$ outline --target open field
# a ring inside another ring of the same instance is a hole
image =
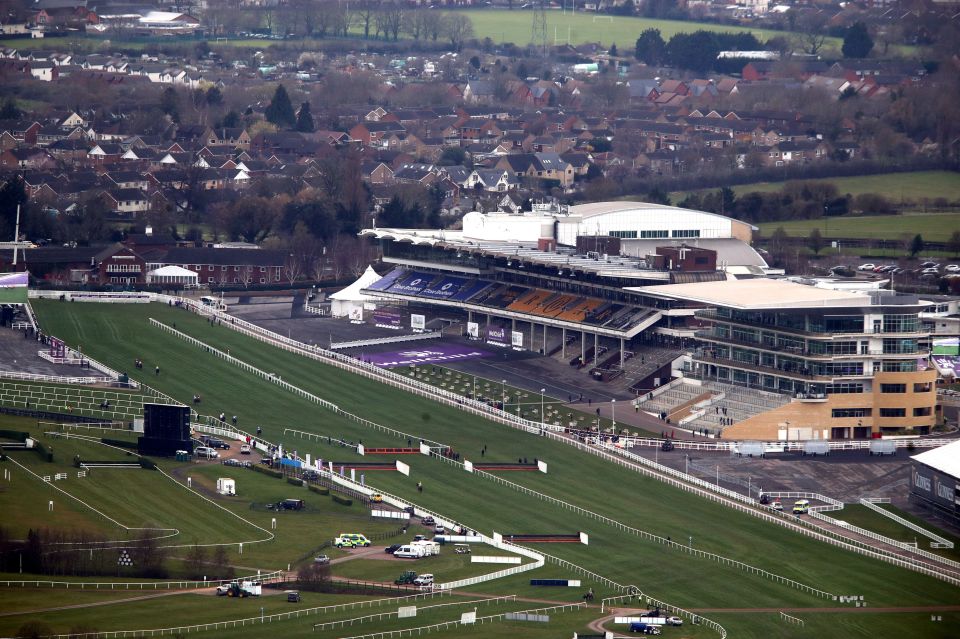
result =
[[[398,440],[338,419],[330,413],[256,378],[146,323],[150,315],[231,353],[369,419],[405,430],[413,435],[449,442],[468,459],[477,459],[482,445],[488,445],[486,460],[509,460],[524,456],[548,461],[551,473],[502,473],[505,479],[602,514],[632,526],[734,558],[838,594],[864,594],[873,606],[945,605],[957,602],[957,589],[937,581],[826,546],[625,470],[556,442],[503,427],[253,341],[180,310],[159,305],[127,306],[42,302],[34,305],[45,330],[75,344],[82,325],[84,351],[114,367],[142,356],[150,385],[187,401],[193,392],[203,392],[205,412],[219,413],[219,402],[230,402],[243,428],[263,423],[266,438],[279,442],[285,422],[318,434],[398,444]],[[648,594],[690,608],[749,608],[830,607],[836,605],[755,575],[687,555],[683,551],[620,532],[617,528],[428,457],[407,456],[411,477],[392,472],[367,474],[367,483],[387,492],[403,495],[477,530],[509,533],[588,532],[591,543],[535,546],[624,584],[637,584]],[[275,499],[295,487],[260,475],[255,482],[238,475],[239,500],[220,501],[239,512],[245,508],[252,522],[261,523],[261,513],[247,506],[259,490]],[[739,636],[760,636],[774,626],[748,615],[730,618],[727,628]],[[859,615],[848,636],[874,636],[885,627],[880,617]],[[276,562],[296,534],[282,542],[249,549],[267,563]],[[470,588],[479,592],[516,592],[508,588],[539,573]],[[328,458],[332,450],[325,444],[286,439],[285,444]],[[210,464],[191,467],[190,473],[211,482],[219,469]],[[279,521],[278,532],[289,529],[306,512],[289,514]],[[165,373],[151,376],[155,359]],[[245,547],[243,562],[255,560]],[[423,481],[424,493],[416,493],[416,482]],[[910,636],[938,636],[925,632]]]
[[[699,30],[727,32],[751,32],[762,42],[772,37],[790,35],[785,32],[697,22],[668,20],[658,20],[635,17],[607,16],[596,16],[591,13],[577,12],[546,11],[548,44],[566,44],[568,39],[574,45],[590,42],[598,42],[605,46],[616,43],[621,55],[631,55],[636,41],[642,31],[652,28],[659,29],[663,38],[667,40],[678,33],[689,33]],[[483,10],[479,11],[463,11],[473,22],[475,37],[481,40],[487,37],[498,43],[509,42],[522,46],[531,42],[532,12],[525,10]],[[827,38],[826,47],[839,49],[841,42],[836,38]]]
[[[960,212],[947,214],[922,214],[878,216],[849,216],[808,220],[791,220],[758,224],[761,234],[769,238],[778,227],[783,227],[788,235],[796,237],[806,237],[816,227],[825,238],[841,238],[897,240],[906,236],[912,239],[914,235],[919,234],[927,241],[945,242],[950,239],[951,234],[960,228]],[[907,255],[905,249],[901,255]],[[824,249],[825,253],[830,249]]]
[[[651,28],[659,29],[663,38],[667,40],[678,33],[690,33],[698,30],[753,33],[762,43],[773,37],[794,35],[788,32],[690,21],[659,20],[636,17],[608,16],[596,16],[591,13],[577,12],[546,11],[548,44],[557,44],[598,42],[605,46],[616,43],[624,56],[632,55],[634,44],[642,31]],[[531,42],[532,11],[519,10],[462,10],[473,22],[474,37],[481,41],[487,37],[497,43],[513,43],[522,47]],[[45,49],[62,49],[92,51],[106,47],[102,38],[51,37],[43,39],[42,43],[29,39],[0,39],[0,46],[15,48],[37,48],[42,44]],[[275,44],[290,46],[301,45],[306,50],[320,41],[307,39],[274,40],[233,38],[225,40],[211,38],[205,41],[212,47],[222,46],[264,49]],[[126,41],[110,38],[111,46],[135,49],[141,49],[158,43],[134,39]],[[188,48],[194,47],[200,40],[178,40],[161,43],[166,47],[179,45]],[[358,48],[363,47],[362,27],[355,24],[351,30]],[[839,51],[841,39],[826,38],[825,49]]]
[[[855,196],[866,193],[880,195],[895,203],[910,202],[919,203],[926,199],[932,202],[935,198],[945,198],[951,202],[960,201],[960,173],[949,171],[918,171],[848,177],[837,177],[829,180],[817,179],[809,182],[828,182],[836,185],[839,193]],[[752,192],[766,193],[780,191],[787,182],[758,182],[731,187],[737,195]],[[689,194],[701,191],[670,192],[671,201],[678,202]],[[702,191],[715,191],[718,189],[705,189]]]

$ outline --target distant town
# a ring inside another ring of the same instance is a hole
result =
[[[521,3],[517,2],[221,2],[89,5],[85,0],[6,1],[0,46],[0,238],[13,239],[15,205],[21,205],[20,239],[33,243],[32,275],[56,281],[124,285],[141,281],[143,271],[107,278],[95,265],[126,251],[147,264],[208,264],[197,259],[150,259],[151,251],[233,249],[207,284],[248,285],[360,275],[373,250],[356,234],[366,227],[455,228],[469,211],[522,211],[539,201],[570,203],[628,198],[715,212],[753,223],[857,214],[894,214],[905,207],[948,210],[960,202],[933,194],[915,201],[822,188],[733,193],[733,185],[957,167],[960,151],[958,30],[960,18],[955,2],[886,2],[797,4],[682,2]],[[540,22],[548,16],[576,19],[601,33],[637,24],[628,42],[559,42]],[[507,42],[486,25],[502,14],[523,25],[523,41]],[[690,31],[669,35],[635,18],[689,20]],[[240,247],[264,247],[256,261]]]

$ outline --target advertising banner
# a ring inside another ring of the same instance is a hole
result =
[[[487,335],[486,339],[487,343],[499,346],[508,346],[509,344],[507,340],[507,328],[495,327],[492,326],[487,328]]]
[[[511,341],[512,345],[515,350],[522,350],[523,346],[524,336],[522,332],[518,331],[512,331],[511,336]]]
[[[411,295],[419,295],[423,290],[436,276],[415,272],[393,284],[389,289],[391,293],[397,293]]]
[[[421,314],[411,314],[410,321],[411,319],[411,328],[416,331],[425,331],[425,316]]]
[[[419,296],[439,299],[451,299],[458,293],[467,281],[466,279],[454,277],[444,277],[444,278],[424,288]]]
[[[377,326],[398,329],[401,327],[401,316],[399,311],[393,308],[386,307],[388,308],[380,308],[373,312],[374,321]]]
[[[355,307],[350,309],[349,313],[349,317],[350,321],[355,322],[363,322],[363,309],[360,307]]]
[[[467,322],[467,333],[469,338],[474,339],[479,339],[479,324],[476,322]]]

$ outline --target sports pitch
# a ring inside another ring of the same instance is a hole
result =
[[[843,551],[700,498],[546,438],[519,432],[252,340],[179,309],[158,305],[95,305],[41,301],[33,304],[44,329],[74,345],[82,340],[85,353],[119,370],[131,369],[134,358],[143,358],[145,370],[130,371],[161,391],[188,403],[195,392],[203,394],[202,413],[237,415],[241,428],[263,427],[264,438],[325,458],[350,459],[351,450],[293,437],[284,428],[364,442],[368,446],[403,446],[406,442],[341,417],[150,325],[151,317],[253,365],[364,418],[421,437],[446,443],[469,459],[477,460],[486,445],[485,460],[541,459],[549,463],[549,473],[502,473],[505,485],[428,457],[409,455],[410,477],[393,472],[368,473],[367,483],[385,492],[399,495],[484,533],[588,533],[591,545],[561,544],[534,547],[620,584],[638,586],[645,594],[718,620],[735,637],[871,636],[898,631],[913,637],[940,637],[959,623],[957,588],[937,580]],[[201,538],[236,543],[269,526],[271,514],[255,505],[289,496],[294,487],[259,473],[209,464],[197,466],[160,462],[172,480],[152,471],[133,471],[145,479],[125,483],[124,499],[133,503],[182,502],[183,508],[154,506],[158,526],[182,528],[185,544]],[[346,525],[375,530],[360,506],[342,507],[300,488],[311,506],[306,512],[280,517],[276,540],[258,543],[229,555],[236,565],[275,570],[302,559]],[[58,613],[49,618],[59,632],[85,620],[96,620],[101,630],[159,626],[178,613],[195,624],[233,614],[220,600],[184,595]],[[588,585],[601,597],[614,593],[609,586],[550,561],[542,570],[472,586],[469,591],[555,601],[575,601]],[[586,611],[556,614],[548,625],[510,623],[444,631],[439,636],[507,637],[522,632],[533,637],[568,636],[599,616],[599,607]],[[631,529],[665,537],[832,593],[865,595],[870,607],[863,610],[811,595],[783,583],[638,536]],[[175,495],[186,472],[208,493],[216,476],[236,476],[241,496],[191,504]],[[583,588],[545,589],[529,586],[530,577],[583,578]],[[76,490],[133,522],[137,509],[126,511],[92,487]],[[318,635],[347,637],[401,626],[393,620]],[[664,632],[679,637],[719,636],[706,627],[689,625]],[[309,623],[277,622],[276,630],[292,636],[311,635]],[[460,616],[432,611],[402,627],[413,627]],[[20,504],[21,517],[40,526],[45,513]],[[804,619],[805,628],[783,623],[779,610]],[[250,636],[238,629],[210,631],[210,636]],[[0,622],[0,633],[18,628],[14,618]],[[0,493],[0,504],[17,503],[14,493]],[[930,622],[929,606],[943,616],[943,623]],[[347,572],[374,574],[358,563]],[[513,610],[537,607],[518,601]],[[97,519],[81,509],[74,516]]]

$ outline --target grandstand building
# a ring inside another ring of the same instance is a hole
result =
[[[751,226],[716,214],[634,202],[605,202],[568,207],[537,206],[529,213],[468,213],[460,231],[370,228],[360,234],[380,241],[384,262],[395,268],[362,291],[378,299],[379,323],[401,323],[404,312],[463,323],[468,337],[496,346],[533,351],[568,361],[594,377],[634,393],[644,411],[669,414],[674,423],[736,439],[827,439],[860,438],[901,431],[926,432],[934,423],[936,373],[920,363],[928,339],[918,316],[928,305],[912,297],[880,292],[839,291],[768,279],[777,272],[749,245]],[[689,378],[661,395],[657,388],[680,375]]]
[[[791,402],[734,423],[722,432],[726,439],[843,439],[872,437],[905,432],[924,434],[936,423],[936,370],[928,366],[929,350],[922,345],[929,334],[920,321],[920,313],[931,305],[914,296],[885,291],[862,293],[824,289],[780,280],[756,279],[735,281],[670,285],[640,289],[648,295],[687,305],[703,327],[695,331],[696,345],[684,375],[700,381],[713,381],[793,397]]]

